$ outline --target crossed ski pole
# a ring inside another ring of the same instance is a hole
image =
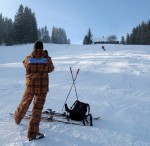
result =
[[[64,107],[70,94],[73,87],[73,85],[76,93],[77,101],[78,99],[77,90],[75,84],[75,82],[79,72],[79,69],[77,70],[75,78],[73,77],[73,73],[71,68],[70,66],[70,70],[72,77],[73,82],[68,94],[62,109],[62,111]]]

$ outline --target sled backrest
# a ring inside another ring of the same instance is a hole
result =
[[[90,112],[90,108],[89,104],[81,102],[78,100],[76,100],[72,106],[70,111],[69,112],[69,117],[74,120],[79,120],[80,121],[84,120],[89,113]]]

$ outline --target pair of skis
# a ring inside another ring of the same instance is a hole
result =
[[[41,114],[44,114],[56,116],[62,116],[67,117],[67,116],[66,112],[62,113],[58,113],[52,110],[52,109],[48,109]],[[101,117],[95,117],[92,119],[97,120]],[[29,111],[27,112],[32,112],[30,111]]]
[[[55,113],[57,112],[50,110],[52,109],[47,109],[49,110],[44,111],[41,116],[41,120],[47,121],[50,122],[57,122],[66,124],[79,125],[84,126],[84,123],[83,125],[82,121],[76,121],[69,119],[69,121],[65,112],[63,113]],[[27,113],[24,117],[24,119],[30,119],[32,113],[31,111],[27,111]],[[98,120],[101,118],[99,117],[95,117],[97,118],[93,118],[93,120]],[[85,126],[86,126],[90,125],[87,121],[85,125]],[[13,116],[15,114],[11,113],[9,114]]]

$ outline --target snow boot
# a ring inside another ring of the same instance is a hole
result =
[[[29,141],[42,139],[43,138],[45,137],[44,134],[40,133],[38,133],[33,137],[29,138]]]

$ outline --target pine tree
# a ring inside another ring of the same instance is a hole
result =
[[[5,20],[4,25],[5,23],[4,32],[4,43],[7,45],[12,45],[13,43],[13,23],[12,19],[8,19],[6,16]]]
[[[93,43],[92,38],[92,36],[91,29],[89,28],[87,36],[88,38],[88,44],[92,44]]]
[[[12,37],[13,27],[13,21],[10,19],[6,17],[3,17],[1,13],[0,16],[0,45],[3,43],[7,45],[10,44],[14,43],[12,42],[14,41],[10,38],[14,38]]]
[[[85,35],[83,42],[84,45],[88,44],[92,44],[93,43],[92,36],[93,36],[91,32],[91,29],[89,28],[87,35]]]
[[[24,23],[23,20],[24,8],[22,4],[21,4],[16,15],[15,14],[14,27],[14,39],[15,43],[23,43],[24,33],[23,34],[24,26],[23,28]]]
[[[137,27],[137,33],[135,37],[136,41],[136,44],[140,44],[140,43],[142,40],[142,34],[141,25],[140,25],[138,26]]]
[[[126,40],[126,44],[131,44],[130,36],[127,32]]]
[[[38,38],[38,33],[37,24],[36,20],[35,15],[36,14],[32,13],[31,9],[27,7],[24,8],[23,5],[20,5],[19,10],[18,8],[18,12],[15,16],[14,27],[14,33],[15,43],[31,43],[35,42]]]
[[[32,25],[32,35],[31,33],[32,36],[31,43],[37,41],[38,39],[38,34],[37,21],[35,15],[35,13],[32,13],[31,17],[32,23],[31,21]]]
[[[141,42],[138,44],[146,45],[147,43],[147,24],[144,22],[143,21],[141,25],[142,31],[142,35]]]
[[[150,19],[147,23],[147,32],[146,36],[147,40],[147,45],[150,45]]]
[[[67,44],[71,44],[71,40],[69,38],[67,41]]]
[[[83,41],[83,45],[84,45],[88,44],[88,36],[86,34]]]
[[[2,15],[2,12],[0,15],[0,45],[1,45],[3,41],[3,37],[4,31],[3,33],[4,25],[4,19]]]
[[[119,43],[124,44],[125,44],[125,39],[123,35],[121,38],[121,42]]]
[[[67,40],[67,36],[65,31],[62,27],[60,30],[61,40],[62,45],[63,44],[67,44],[68,43]]]
[[[53,26],[52,31],[52,43],[59,44],[68,44],[68,41],[66,33],[64,29],[62,28],[57,28]],[[69,41],[70,43],[70,38]]]
[[[137,29],[135,28],[134,27],[131,35],[132,44],[137,44],[136,38],[137,36]]]
[[[56,29],[53,25],[52,32],[52,36],[51,34],[52,42],[52,43],[56,44],[57,42],[57,27]]]
[[[49,30],[48,32],[46,25],[44,28],[39,29],[39,40],[40,40],[45,43],[50,43],[51,42],[49,34]]]

